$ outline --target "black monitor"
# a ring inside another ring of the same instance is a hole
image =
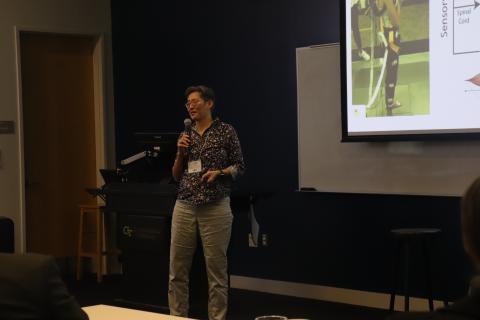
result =
[[[176,153],[176,146],[179,133],[175,132],[135,132],[134,134],[135,140],[137,144],[142,150],[149,151],[156,151],[163,154],[168,153]]]
[[[135,140],[137,145],[137,149],[141,151],[138,158],[130,163],[122,166],[122,171],[129,182],[162,182],[171,180],[171,169],[175,158],[179,133],[175,132],[163,132],[155,131],[151,132],[143,131],[134,133]]]

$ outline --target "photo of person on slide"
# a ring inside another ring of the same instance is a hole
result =
[[[359,15],[366,12],[367,6],[367,0],[352,0],[351,9],[351,22],[353,38],[354,38],[357,49],[358,56],[365,61],[369,61],[370,57],[368,53],[363,49],[361,36],[359,28]]]
[[[430,113],[429,95],[429,0],[365,0],[364,16],[358,14],[362,1],[351,0],[351,33],[352,93],[352,103],[354,107],[364,108],[364,117],[375,117],[417,115],[425,115]],[[361,50],[369,55],[369,60],[362,58]],[[360,30],[357,36],[355,30]],[[357,42],[363,41],[363,46]],[[358,10],[353,10],[356,5]]]
[[[386,63],[386,73],[384,86],[385,94],[385,105],[389,116],[393,115],[392,110],[396,108],[401,107],[401,103],[397,100],[395,100],[395,92],[397,81],[399,62],[400,40],[400,0],[376,0],[374,11],[380,15],[380,21],[381,31],[380,35],[384,35],[384,43],[387,43],[387,47],[388,53]]]

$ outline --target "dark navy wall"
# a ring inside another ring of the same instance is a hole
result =
[[[339,41],[339,11],[337,1],[299,0],[213,0],[205,1],[183,0],[168,2],[153,0],[124,1],[112,0],[117,160],[130,156],[135,148],[132,133],[139,130],[182,130],[185,113],[183,91],[190,84],[205,84],[215,88],[217,95],[217,115],[237,128],[248,167],[239,189],[264,194],[256,201],[256,212],[263,231],[269,235],[269,247],[253,249],[247,246],[248,222],[244,208],[239,207],[236,214],[231,250],[231,272],[238,275],[384,292],[389,289],[392,245],[387,234],[391,228],[435,226],[444,230],[442,237],[433,245],[435,288],[438,295],[459,296],[464,292],[469,271],[468,263],[461,246],[458,216],[459,199],[454,197],[434,197],[319,193],[309,194],[297,193],[297,164],[296,73],[295,48]],[[423,296],[422,286],[418,284],[413,292]],[[421,280],[422,274],[419,268],[417,280]]]

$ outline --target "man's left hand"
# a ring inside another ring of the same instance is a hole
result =
[[[206,172],[206,173],[202,175],[201,180],[202,183],[205,182],[208,184],[213,183],[217,178],[220,174],[220,171],[218,170],[210,170]]]

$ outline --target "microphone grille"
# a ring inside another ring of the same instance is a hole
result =
[[[191,119],[187,118],[184,120],[184,123],[185,127],[190,127],[192,123]]]

